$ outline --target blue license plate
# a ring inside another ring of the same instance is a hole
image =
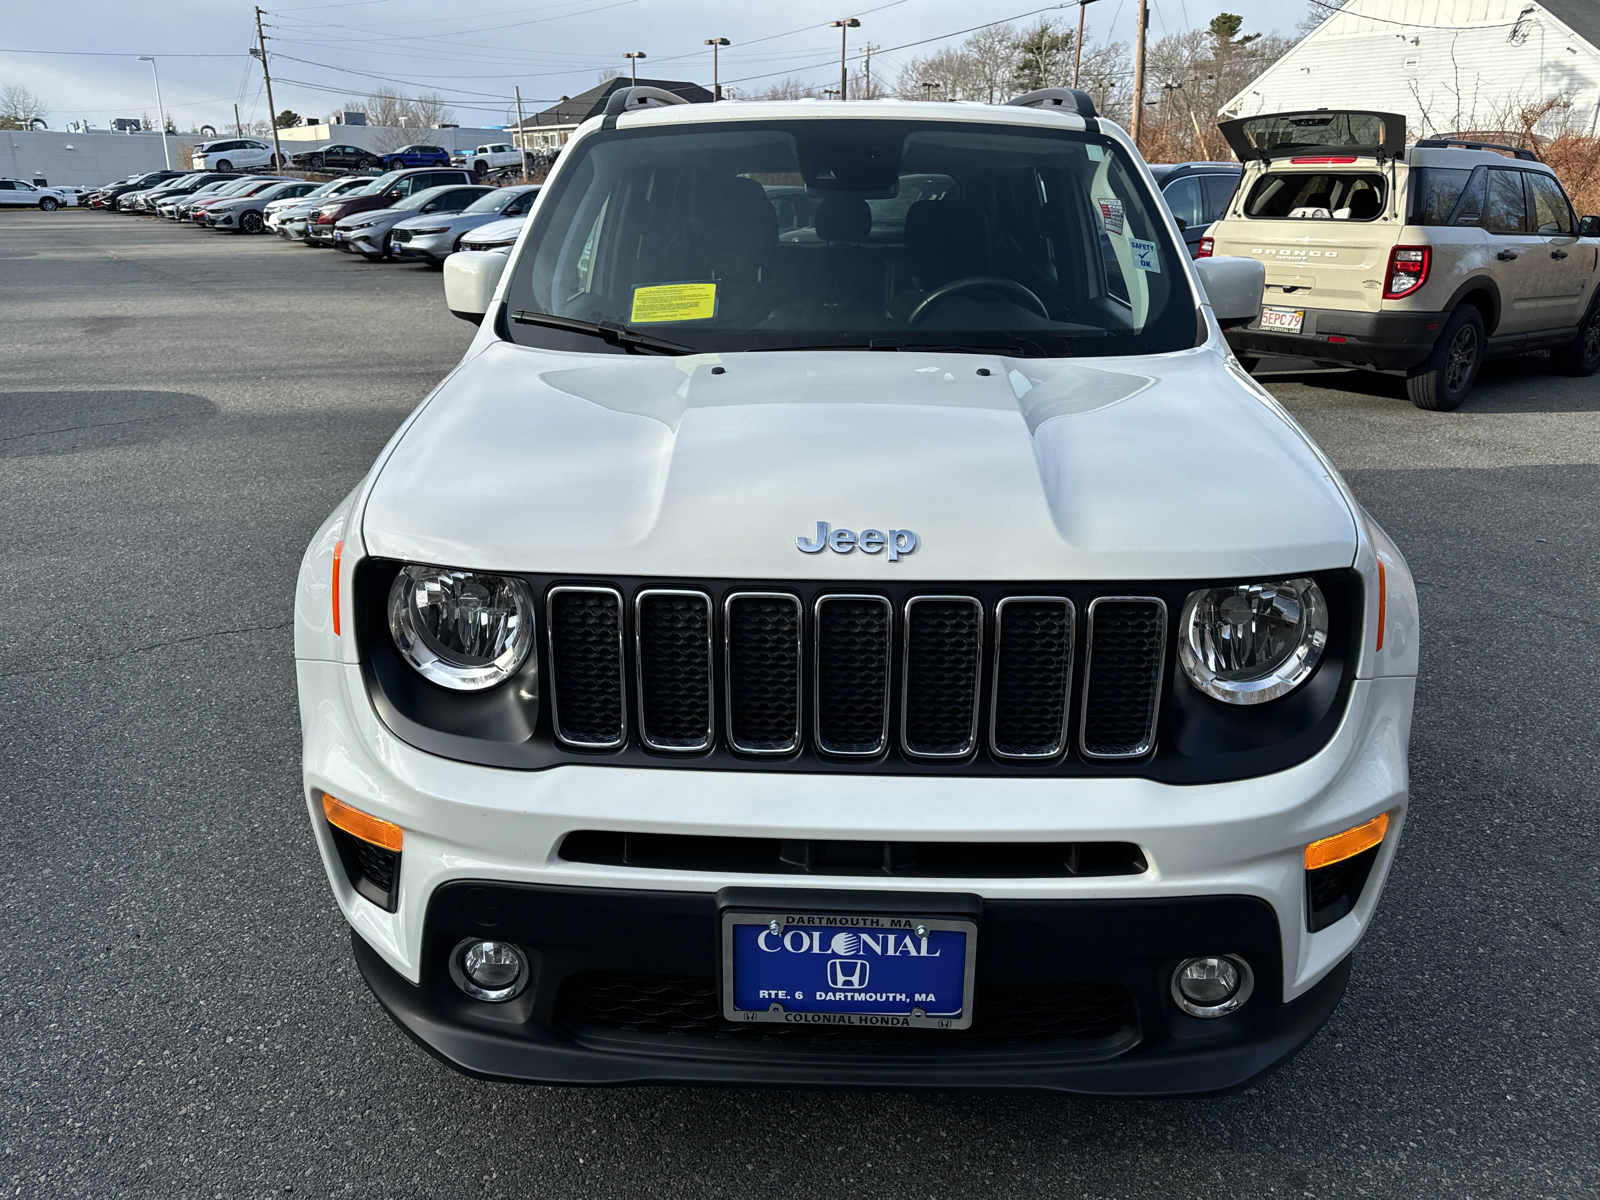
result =
[[[723,1007],[726,1018],[737,1021],[965,1030],[971,1023],[977,924],[969,920],[868,915],[726,912],[723,924]]]

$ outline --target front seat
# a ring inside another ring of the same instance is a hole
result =
[[[992,252],[988,216],[979,205],[963,199],[919,200],[906,212],[905,237],[914,287],[895,294],[890,306],[891,315],[904,320],[924,297],[937,288],[956,279],[991,274]]]

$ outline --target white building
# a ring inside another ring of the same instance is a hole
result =
[[[1516,130],[1515,113],[1560,96],[1571,106],[1552,115],[1545,126],[1565,118],[1585,133],[1600,127],[1600,0],[1350,0],[1219,110],[1223,118],[1297,109],[1352,108],[1405,114],[1412,138],[1447,132]]]

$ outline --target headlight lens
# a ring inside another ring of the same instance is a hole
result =
[[[1289,694],[1309,677],[1320,660],[1328,638],[1328,613],[1323,593],[1313,579],[1301,578],[1198,590],[1187,598],[1179,622],[1179,658],[1189,679],[1202,693],[1232,705],[1262,704]]]
[[[481,691],[505,681],[522,665],[534,641],[534,616],[531,595],[522,581],[498,575],[413,565],[402,568],[391,587],[389,597],[389,624],[395,644],[410,665],[432,682],[456,691]]]

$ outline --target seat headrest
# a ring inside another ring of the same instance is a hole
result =
[[[906,217],[905,238],[911,257],[913,271],[920,286],[930,290],[956,278],[990,274],[991,252],[988,218],[983,209],[970,201],[942,199],[938,200],[920,200],[911,205]]]
[[[865,242],[869,240],[871,227],[871,211],[865,200],[858,197],[830,196],[821,201],[815,212],[814,225],[818,238],[828,242]]]

